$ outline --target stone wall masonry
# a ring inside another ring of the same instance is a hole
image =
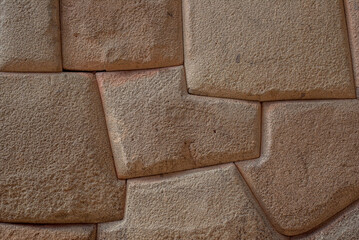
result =
[[[359,0],[105,0],[0,0],[0,240],[120,240],[216,240],[319,239],[324,240],[359,239],[359,54]]]

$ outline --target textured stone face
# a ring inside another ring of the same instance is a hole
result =
[[[263,105],[263,146],[261,158],[256,160],[237,163],[244,177],[249,184],[273,224],[281,233],[291,235],[299,234],[308,231],[343,209],[359,197],[359,180],[358,176],[359,168],[359,100],[332,100],[330,101],[307,101],[270,103]]]
[[[245,159],[255,158],[259,156],[260,120],[260,104],[235,100],[217,99],[188,95],[185,89],[185,84],[183,67],[174,67],[164,69],[96,74],[99,84],[105,111],[113,152],[119,178],[129,178],[170,172],[194,168]]]
[[[152,68],[179,65],[183,63],[182,28],[181,11],[181,0],[154,0],[144,1],[122,0],[62,0],[61,5],[63,52],[64,68],[72,70],[119,70]]]
[[[102,240],[125,239],[222,239],[282,239],[282,237],[272,229],[256,204],[234,164],[223,165],[174,174],[141,179],[129,180],[127,197],[126,214],[124,221],[103,224],[99,224],[98,231],[98,239]]]
[[[359,203],[357,203],[351,206],[338,216],[338,217],[328,224],[308,235],[293,238],[293,239],[300,240],[322,240],[326,239],[331,240],[353,240],[358,239],[359,235]]]
[[[294,1],[282,0],[250,0],[232,1],[214,0],[209,2],[205,0],[184,0],[184,49],[186,73],[189,91],[194,94],[233,98],[267,101],[272,100],[295,99],[354,98],[355,94],[346,28],[345,17],[342,0],[298,0]]]
[[[123,212],[125,189],[124,181],[117,180],[114,168],[100,97],[95,79],[92,74],[65,73],[59,74],[27,74],[1,73],[0,78],[0,215],[0,221],[4,222],[53,223],[63,223],[112,221],[121,219]]]
[[[0,229],[1,239],[12,240],[68,240],[96,240],[96,229],[95,225],[65,225],[67,226],[61,225],[44,225],[40,226],[30,225],[4,224],[0,224]]]
[[[43,0],[39,1],[33,0],[23,0],[19,1],[11,0],[2,0],[0,3],[0,71],[25,72],[53,72],[62,70],[61,59],[61,51],[59,19],[59,7],[58,0]]]
[[[348,25],[351,48],[353,64],[356,82],[356,86],[359,87],[359,1],[357,0],[345,0],[347,17],[347,21]]]

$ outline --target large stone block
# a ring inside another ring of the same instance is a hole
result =
[[[231,1],[215,0],[211,1],[201,0],[184,0],[183,7],[184,19],[184,49],[186,73],[189,91],[194,94],[222,97],[265,101],[291,99],[355,98],[355,93],[348,40],[342,0],[297,0],[293,1],[283,0],[249,0]]]
[[[256,160],[237,163],[243,175],[273,224],[281,233],[291,235],[299,234],[314,228],[343,209],[354,201],[359,198],[359,100],[328,100],[326,101],[305,101],[268,103],[263,105],[263,120],[262,153],[260,158]]]
[[[173,67],[163,69],[123,72],[101,73],[96,74],[99,84],[105,111],[109,133],[119,178],[129,178],[170,172],[259,157],[260,121],[260,104],[258,103],[235,100],[210,98],[187,95],[183,67]]]
[[[12,224],[8,224],[0,223],[0,239],[7,240],[96,240],[96,225],[28,225]]]
[[[238,239],[286,239],[274,231],[256,203],[234,164],[227,164],[219,166],[193,170],[180,173],[133,180],[128,180],[128,189],[126,211],[126,215],[123,221],[99,224],[98,229],[98,239],[103,240],[128,239],[154,239],[158,240],[179,239],[204,239],[208,240],[215,239],[229,240]]]
[[[33,0],[2,0],[0,3],[0,71],[23,72],[54,72],[62,70],[61,57],[60,29],[59,16],[59,5],[58,0],[43,0],[39,1]]]
[[[125,193],[125,182],[117,179],[114,167],[103,111],[96,81],[92,74],[71,73],[47,74],[37,74],[4,73],[0,75],[0,204],[0,222],[40,223],[77,223],[84,222],[88,223],[117,220],[122,219]]]
[[[62,37],[63,63],[65,69],[74,70],[120,70],[153,68],[179,65],[183,63],[182,26],[181,9],[181,0],[152,0],[144,1],[122,0],[61,0]]]
[[[357,0],[345,0],[347,19],[349,33],[349,37],[351,46],[351,50],[353,63],[354,72],[355,74],[356,86],[359,87],[359,1]]]

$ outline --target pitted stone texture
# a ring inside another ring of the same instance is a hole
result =
[[[351,206],[340,214],[328,224],[317,230],[309,234],[301,236],[295,237],[292,239],[297,240],[322,240],[326,239],[331,240],[354,240],[359,239],[359,202]]]
[[[260,103],[223,99],[217,99],[187,95],[183,67],[173,67],[161,69],[125,72],[101,73],[96,74],[99,84],[105,111],[109,133],[119,178],[128,178],[158,174],[200,167],[239,160],[255,158],[259,156],[260,122]]]
[[[291,99],[355,98],[354,83],[342,0],[298,0],[294,1],[282,0],[250,0],[232,1],[214,0],[209,2],[205,0],[184,0],[184,47],[186,74],[190,93],[202,95],[263,101]]]
[[[65,69],[74,70],[120,70],[153,68],[179,65],[183,64],[182,24],[181,15],[181,0],[152,0],[144,1],[122,0],[62,0],[61,5],[63,64]]]
[[[125,239],[154,239],[158,240],[165,239],[224,239],[283,239],[280,235],[273,230],[257,205],[234,164],[228,164],[219,166],[193,170],[169,175],[130,180],[128,182],[126,213],[124,221],[99,224],[98,231],[98,239],[102,240]]]
[[[54,72],[62,70],[61,59],[60,27],[59,18],[59,5],[58,0],[43,0],[39,1],[33,0],[2,0],[0,3],[0,71],[23,72]]]
[[[243,175],[273,224],[282,234],[293,235],[308,231],[343,209],[359,197],[359,100],[332,100],[330,101],[306,101],[269,103],[263,105],[263,150],[260,158],[256,160],[237,163]]]
[[[0,222],[45,223],[88,223],[118,220],[122,218],[125,193],[125,182],[117,179],[115,171],[100,97],[96,81],[93,75],[76,73],[40,74],[2,73],[0,77],[0,204]]]
[[[346,8],[347,20],[349,32],[349,36],[351,47],[352,57],[355,76],[356,82],[356,86],[359,87],[359,0],[345,0]]]
[[[70,240],[96,240],[96,227],[93,225],[37,225],[4,224],[2,223],[0,226],[0,239],[7,240]]]

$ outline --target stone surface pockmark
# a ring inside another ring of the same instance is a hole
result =
[[[183,67],[172,67],[160,69],[124,72],[100,73],[95,74],[98,80],[103,102],[111,143],[119,178],[128,178],[158,174],[206,166],[239,160],[255,158],[259,156],[260,123],[260,104],[258,103],[235,100],[210,98],[187,95]]]
[[[96,240],[96,225],[32,225],[10,224],[0,223],[0,239],[7,240]]]
[[[288,235],[293,235],[303,233],[317,226],[359,198],[359,100],[329,100],[325,101],[308,101],[265,103],[263,107],[263,120],[262,153],[260,159],[243,162],[238,162],[237,165],[273,224],[279,232]]]
[[[123,212],[125,192],[125,182],[117,179],[114,167],[103,110],[96,80],[92,74],[69,73],[43,74],[0,73],[0,209],[0,222],[42,223],[88,223],[118,220],[122,218]]]
[[[359,87],[359,0],[345,0],[347,19],[349,34],[349,38],[350,40],[352,57],[354,70],[356,83],[356,86]]]
[[[234,164],[226,164],[218,166],[166,175],[128,180],[127,204],[125,217],[123,221],[102,224],[98,225],[98,239],[103,240],[128,239],[154,239],[158,240],[165,239],[221,239],[225,240],[242,239],[286,239],[274,231],[256,203]]]
[[[23,72],[54,72],[62,70],[61,59],[60,27],[59,18],[59,0],[43,0],[41,1],[27,0],[16,1],[12,0],[2,0],[0,3],[0,71]]]
[[[210,2],[203,0],[184,0],[183,6],[184,20],[184,50],[186,74],[189,92],[194,94],[233,98],[265,101],[291,99],[355,98],[355,93],[349,46],[342,0],[298,0],[294,1],[280,0],[250,0],[232,1],[214,0]]]
[[[179,65],[183,63],[182,26],[181,9],[181,0],[159,0],[143,1],[121,0],[61,0],[61,7],[62,35],[63,64],[65,69],[74,70],[120,70],[153,68]]]
[[[304,235],[292,238],[295,240],[322,240],[326,239],[331,240],[355,240],[359,238],[359,201],[346,209],[337,216],[329,223],[323,226],[319,229],[309,234]]]

